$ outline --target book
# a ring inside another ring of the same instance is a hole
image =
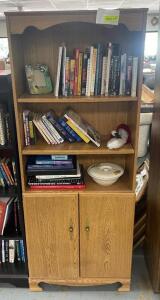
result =
[[[62,62],[62,58],[63,46],[60,46],[59,48],[58,55],[57,70],[57,74],[55,88],[54,94],[56,98],[57,96],[58,98],[59,94],[60,78],[61,66]]]
[[[90,96],[91,94],[91,87],[92,77],[93,71],[92,73],[93,63],[93,52],[94,48],[92,45],[89,49],[89,53],[90,53],[88,61],[87,70],[87,76],[86,91],[86,96]]]
[[[68,155],[51,155],[51,159],[54,160],[66,160],[71,159],[72,156]]]
[[[65,96],[65,91],[66,87],[65,86],[66,82],[65,75],[65,71],[66,57],[66,48],[67,47],[63,46],[62,55],[62,96]]]
[[[138,57],[133,57],[132,72],[132,78],[131,91],[131,95],[132,97],[136,97],[137,91],[137,85],[138,69]]]
[[[66,131],[68,130],[65,130],[65,128],[59,124],[58,119],[58,118],[53,110],[51,111],[49,111],[46,115],[47,118],[50,122],[57,130],[63,138],[72,143],[73,142],[76,140]]]
[[[64,141],[64,140],[52,124],[49,120],[48,120],[46,115],[42,115],[42,117],[41,117],[43,122],[45,126],[48,130],[53,138],[54,138],[56,144],[57,143],[63,143]]]
[[[5,216],[7,205],[9,203],[10,199],[10,197],[1,197],[0,200],[0,233],[1,235],[3,231],[3,227]]]
[[[74,94],[75,96],[78,95],[78,81],[79,67],[79,63],[80,49],[76,48],[74,51],[75,66],[74,71]]]
[[[90,139],[77,127],[70,119],[67,121],[67,123],[80,137],[85,143],[89,143]]]
[[[69,111],[66,111],[64,116],[65,116],[66,119],[72,121],[73,124],[80,130],[98,147],[100,146],[100,136],[98,132],[90,125],[86,121],[82,120],[82,119],[77,113],[72,110],[67,110]]]
[[[66,190],[79,189],[77,190],[81,189],[85,189],[86,185],[85,187],[85,184],[81,184],[77,185],[52,185],[48,186],[42,185],[35,186],[37,185],[30,186],[30,189],[33,190],[48,190],[46,189],[51,190],[63,190],[64,188],[64,190],[68,189]]]
[[[5,263],[5,240],[2,240],[2,250],[1,248],[2,254],[2,263]]]
[[[69,96],[70,94],[70,58],[68,57],[66,57],[65,64],[65,90],[64,94],[65,96]]]
[[[29,121],[29,117],[30,111],[28,110],[24,110],[23,113],[23,120],[24,130],[25,142],[26,146],[30,145],[30,136]]]
[[[120,60],[119,56],[112,56],[111,60],[110,71],[109,86],[108,91],[109,95],[113,95],[115,96],[119,95],[119,85],[120,79],[119,81],[120,77]]]
[[[82,67],[83,53],[81,52],[79,53],[78,68],[78,80],[77,95],[80,96],[81,94],[81,90],[82,76]]]
[[[127,58],[127,54],[125,53],[121,55],[121,59],[120,74],[120,89],[119,93],[121,96],[125,95],[126,85],[126,68]]]
[[[9,220],[11,213],[13,210],[13,204],[14,198],[10,198],[5,207],[5,213],[2,226],[0,229],[0,234],[3,235],[4,233],[5,228]]]
[[[87,72],[88,58],[88,54],[85,50],[85,52],[83,56],[82,72],[82,76],[81,91],[81,95],[85,96],[86,94],[86,90],[87,76]]]
[[[95,83],[95,88],[94,92],[95,96],[96,96],[101,94],[101,86],[102,74],[102,70],[103,58],[104,46],[102,44],[98,44],[97,47],[97,61],[96,66]]]
[[[5,263],[8,263],[9,261],[9,240],[5,240],[4,244],[5,258]]]
[[[15,248],[16,254],[15,252],[15,257],[17,261],[17,262],[21,262],[20,246],[19,241],[19,240],[15,240]]]
[[[92,71],[91,80],[91,88],[90,92],[91,96],[93,96],[95,92],[95,84],[96,74],[96,70],[97,64],[96,66],[97,58],[97,49],[95,48],[93,48],[93,57],[92,68],[91,73]]]
[[[75,81],[75,59],[71,59],[70,62],[70,94],[71,96],[74,95],[75,87],[74,89]]]
[[[40,121],[40,116],[37,115],[39,114],[34,114],[33,121],[34,124],[39,132],[45,140],[47,143],[47,144],[51,144],[52,143],[50,139],[50,137],[49,139],[43,127],[41,126]]]
[[[19,240],[19,244],[20,254],[21,260],[24,264],[25,262],[25,258],[24,245],[23,240]]]
[[[33,120],[33,113],[31,112],[29,112],[28,119],[29,132],[30,144],[33,145],[36,143],[36,134],[34,125]]]
[[[67,123],[65,118],[63,117],[61,117],[61,119],[60,117],[58,121],[62,127],[66,129],[65,130],[69,133],[69,135],[73,136],[71,137],[75,139],[74,140],[78,141],[76,142],[80,142],[83,140],[79,137],[80,136],[75,133],[77,132],[74,132],[74,131]]]
[[[6,144],[5,129],[5,125],[4,116],[5,116],[3,107],[1,105],[0,107],[0,145],[4,146]]]
[[[14,263],[15,261],[15,240],[9,240],[9,263]]]
[[[38,155],[36,156],[35,157],[35,164],[40,165],[44,165],[49,164],[56,165],[67,164],[67,165],[71,163],[72,163],[73,159],[73,156],[68,156],[68,159],[63,159],[65,160],[61,159],[60,160],[56,159],[52,159],[52,156],[50,155]]]
[[[101,96],[104,95],[105,95],[106,83],[106,79],[107,65],[107,57],[105,56],[103,57],[102,68],[102,74],[101,89]]]
[[[127,65],[126,69],[127,67],[126,76],[126,89],[125,94],[129,96],[131,95],[131,91],[132,79],[132,67],[133,57],[131,56],[130,55],[127,59]]]
[[[108,46],[107,62],[106,78],[106,85],[105,92],[105,96],[108,96],[109,92],[109,88],[110,72],[111,59],[112,55],[112,43],[109,43]]]

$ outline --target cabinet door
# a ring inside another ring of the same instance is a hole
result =
[[[78,196],[73,194],[55,194],[54,196],[47,194],[39,194],[35,196],[24,196],[24,210],[26,233],[29,268],[29,274],[30,278],[39,278],[72,279],[79,277],[79,248],[78,213]]]
[[[132,242],[133,236],[134,206],[134,194],[119,194],[88,194],[80,196],[80,271],[81,277],[95,277],[126,278],[130,277],[131,265]]]

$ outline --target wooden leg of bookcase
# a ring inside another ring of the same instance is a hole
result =
[[[29,287],[31,291],[36,292],[40,292],[44,290],[39,286],[39,282],[31,280],[29,280]]]
[[[120,283],[123,284],[121,286],[118,290],[118,292],[126,292],[130,291],[130,280],[126,280]]]

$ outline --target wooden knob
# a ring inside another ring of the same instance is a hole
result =
[[[89,232],[90,229],[89,226],[86,226],[85,229],[86,232]]]
[[[69,229],[70,232],[73,232],[73,226],[70,226]]]

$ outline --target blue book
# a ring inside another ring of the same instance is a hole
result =
[[[35,164],[43,164],[41,165],[50,164],[56,164],[54,165],[63,164],[61,163],[65,164],[69,164],[71,161],[72,163],[73,157],[69,155],[70,156],[66,156],[67,158],[66,157],[65,159],[65,155],[57,155],[57,157],[53,155],[54,156],[50,155],[37,155],[35,158]]]
[[[24,262],[25,262],[25,258],[24,245],[23,240],[19,240],[19,246],[21,261]]]
[[[66,122],[65,118],[63,117],[58,120],[58,121],[62,127],[64,127],[69,134],[78,142],[81,142],[82,140],[76,132],[75,134],[75,132]]]

